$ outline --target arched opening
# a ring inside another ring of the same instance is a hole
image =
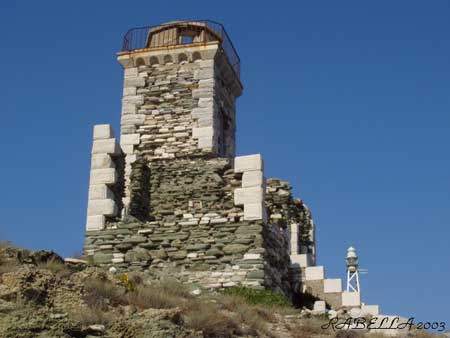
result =
[[[152,56],[151,58],[150,56],[150,64],[151,66],[158,65],[159,63],[159,61],[157,57],[156,56]]]
[[[173,59],[171,55],[165,55],[163,61],[164,59],[164,64],[173,63]]]
[[[188,60],[188,58],[186,54],[182,53],[181,52],[178,56],[178,62],[180,63],[189,61]]]
[[[138,58],[136,61],[136,67],[144,66],[145,64],[145,62],[143,58]]]
[[[200,53],[198,52],[194,52],[193,55],[193,61],[201,60],[202,58]]]

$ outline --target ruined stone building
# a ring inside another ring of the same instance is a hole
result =
[[[85,253],[95,264],[124,271],[145,271],[156,276],[169,274],[185,282],[193,282],[207,288],[223,288],[238,285],[270,289],[282,292],[290,298],[294,292],[308,290],[324,299],[328,292],[328,302],[336,307],[342,305],[340,280],[326,280],[322,267],[315,267],[314,224],[309,210],[303,201],[292,196],[290,184],[278,179],[265,179],[263,157],[259,154],[236,156],[236,101],[243,91],[240,75],[239,57],[223,26],[209,21],[173,22],[157,26],[132,29],[125,36],[122,49],[117,58],[124,71],[120,141],[116,140],[110,125],[96,125],[94,129],[86,230]]]

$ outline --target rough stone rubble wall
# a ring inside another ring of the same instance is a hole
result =
[[[240,284],[253,287],[263,287],[282,292],[290,297],[293,290],[290,254],[290,237],[288,224],[305,222],[310,217],[302,203],[292,198],[289,185],[278,180],[269,180],[266,186],[261,155],[239,156],[234,161],[224,158],[209,159],[198,157],[147,161],[142,157],[134,162],[131,175],[131,200],[128,219],[120,222],[110,222],[105,230],[88,231],[85,248],[96,264],[107,267],[114,266],[121,270],[133,270],[148,271],[154,275],[169,274],[182,280],[201,284],[206,287],[222,288]]]
[[[310,210],[300,199],[292,197],[292,188],[289,183],[276,179],[272,178],[267,180],[267,189],[266,200],[268,216],[268,222],[276,226],[284,232],[287,243],[287,250],[290,257],[290,280],[294,291],[300,291],[304,272],[303,268],[311,265],[315,265],[315,247],[314,224]]]
[[[244,206],[234,204],[236,190],[242,188],[244,173],[232,170],[230,159],[187,159],[154,161],[150,162],[150,212],[148,222],[139,222],[132,220],[107,224],[108,228],[101,231],[87,231],[86,249],[91,251],[94,263],[108,267],[112,266],[124,270],[145,270],[156,275],[167,274],[178,277],[182,280],[199,283],[206,287],[227,287],[240,284],[255,287],[266,287],[283,291],[289,294],[290,290],[285,278],[270,276],[281,274],[274,268],[282,262],[287,270],[290,261],[286,251],[281,261],[275,251],[280,248],[279,237],[273,235],[273,230],[260,218],[246,219]],[[262,196],[254,198],[261,200]]]

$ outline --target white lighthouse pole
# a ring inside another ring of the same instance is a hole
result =
[[[360,292],[359,274],[358,267],[358,259],[355,248],[351,246],[351,247],[348,248],[347,253],[346,259],[347,269],[347,289],[346,287],[347,292]]]

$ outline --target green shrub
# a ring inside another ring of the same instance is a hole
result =
[[[291,307],[292,305],[281,293],[275,292],[268,290],[255,289],[246,287],[233,287],[223,290],[224,294],[229,295],[240,297],[244,299],[247,303],[255,305],[262,305],[272,307]]]

